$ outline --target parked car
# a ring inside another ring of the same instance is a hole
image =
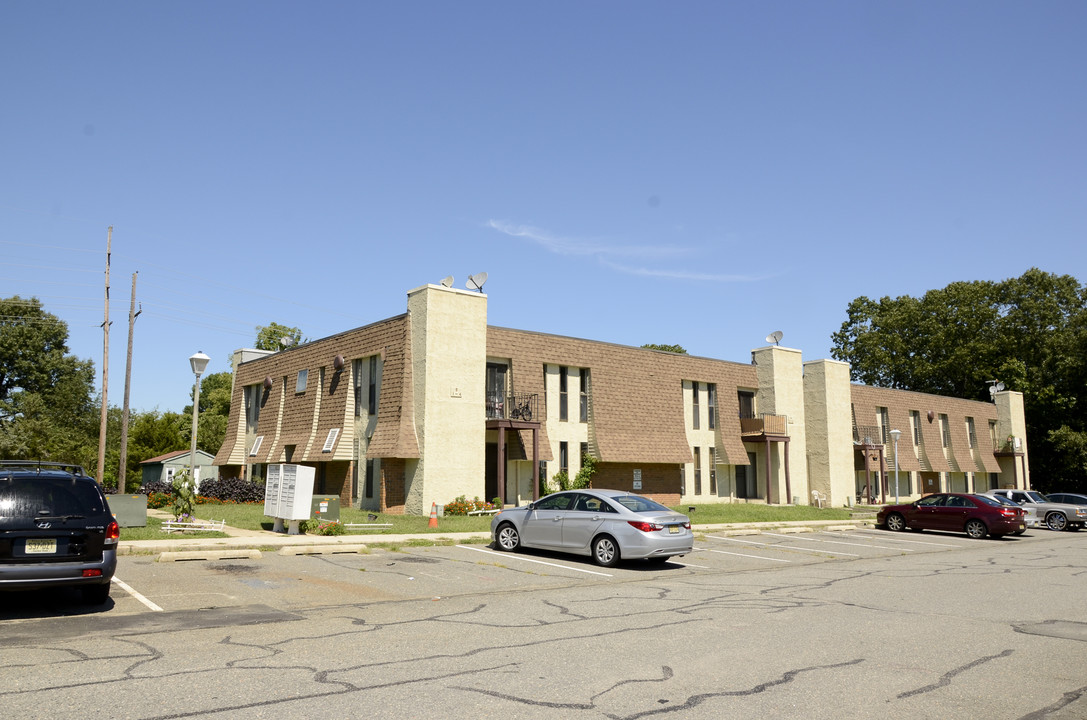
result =
[[[0,591],[30,590],[63,586],[79,587],[84,601],[90,604],[103,604],[108,598],[117,560],[116,552],[119,535],[119,527],[98,484],[78,466],[42,462],[0,461]]]
[[[1033,490],[1005,489],[994,489],[982,494],[992,496],[1002,496],[1018,504],[1027,511],[1027,526],[1044,526],[1056,531],[1080,529],[1087,521],[1087,507],[1055,502],[1041,493]]]
[[[1071,493],[1049,493],[1045,496],[1052,502],[1077,505],[1087,505],[1087,495]]]
[[[688,517],[640,495],[618,490],[586,489],[557,492],[523,507],[502,510],[492,518],[491,532],[495,548],[511,552],[525,546],[591,556],[597,564],[607,567],[618,565],[620,559],[662,562],[671,557],[682,556],[693,551],[693,536]]]
[[[1001,504],[1013,507],[1019,507],[1017,503],[1014,502],[1009,499],[999,495],[994,496],[986,496],[991,497],[1001,503]],[[1025,527],[1024,529],[1018,530],[1011,534],[1015,535],[1021,535],[1025,533]]]
[[[918,530],[940,530],[954,532],[964,532],[972,538],[984,538],[987,534],[995,538],[1025,530],[1025,512],[1022,508],[1004,504],[994,498],[983,495],[959,493],[939,493],[926,496],[912,503],[886,506],[877,513],[877,524],[893,531],[901,531],[907,528]]]

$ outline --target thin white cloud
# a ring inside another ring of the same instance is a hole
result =
[[[609,245],[579,238],[564,238],[555,236],[541,229],[525,225],[518,225],[493,219],[486,222],[487,226],[512,237],[527,239],[556,254],[583,256],[658,257],[683,255],[691,252],[686,248],[667,246],[637,246]]]
[[[635,267],[615,262],[613,258],[662,258],[686,255],[693,251],[689,248],[670,246],[638,246],[608,245],[582,239],[557,237],[539,228],[492,219],[487,221],[486,226],[509,236],[529,240],[552,253],[570,256],[594,256],[602,266],[623,274],[645,277],[657,277],[682,280],[727,283],[746,282],[755,282],[767,279],[773,275],[754,275],[695,272],[662,268]]]
[[[620,265],[601,258],[600,262],[607,267],[626,274],[647,277],[660,277],[673,279],[718,282],[755,282],[767,279],[772,276],[766,275],[759,276],[751,275],[703,273],[655,268],[633,267]]]

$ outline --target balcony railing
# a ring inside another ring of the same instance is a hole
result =
[[[855,426],[853,430],[853,438],[855,442],[865,445],[885,445],[881,427],[877,426]]]
[[[766,413],[762,413],[755,417],[740,417],[741,436],[755,436],[770,435],[785,436],[788,432],[788,421],[787,416]]]
[[[507,420],[532,421],[538,418],[538,394],[511,394],[509,395],[488,395],[486,399],[486,417],[490,420]]]

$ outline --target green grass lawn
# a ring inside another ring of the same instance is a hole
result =
[[[761,504],[697,504],[692,512],[689,505],[673,508],[688,515],[694,524],[707,524],[820,520],[849,520],[851,511],[844,509],[821,509],[810,506],[769,506]],[[377,514],[377,520],[368,519],[369,511],[352,508],[340,508],[340,520],[344,523],[390,523],[390,528],[349,528],[347,534],[426,534],[460,532],[488,532],[492,516],[447,516],[438,518],[438,528],[429,528],[429,516],[410,516],[390,514]],[[253,530],[272,530],[275,521],[263,514],[264,508],[262,503],[234,505],[197,505],[196,516],[203,520],[225,520],[227,526]],[[159,539],[170,537],[223,537],[224,533],[165,533],[160,530],[161,521],[148,517],[148,528],[123,528],[122,540]]]
[[[162,519],[148,516],[146,527],[131,527],[121,528],[120,541],[149,540],[157,540],[175,538],[219,538],[230,537],[225,533],[216,531],[184,532],[165,532],[161,530]]]

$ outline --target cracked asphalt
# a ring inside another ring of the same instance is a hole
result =
[[[702,537],[688,557],[660,566],[632,563],[605,570],[579,558],[539,552],[506,555],[481,544],[300,556],[264,552],[257,558],[161,563],[153,556],[123,556],[111,602],[102,608],[83,608],[71,593],[0,594],[0,707],[8,717],[48,718],[77,712],[104,718],[307,718],[315,716],[399,718],[808,718],[1085,718],[1087,706],[1087,533],[1030,532],[1021,538],[974,541],[958,534],[861,531]]]

